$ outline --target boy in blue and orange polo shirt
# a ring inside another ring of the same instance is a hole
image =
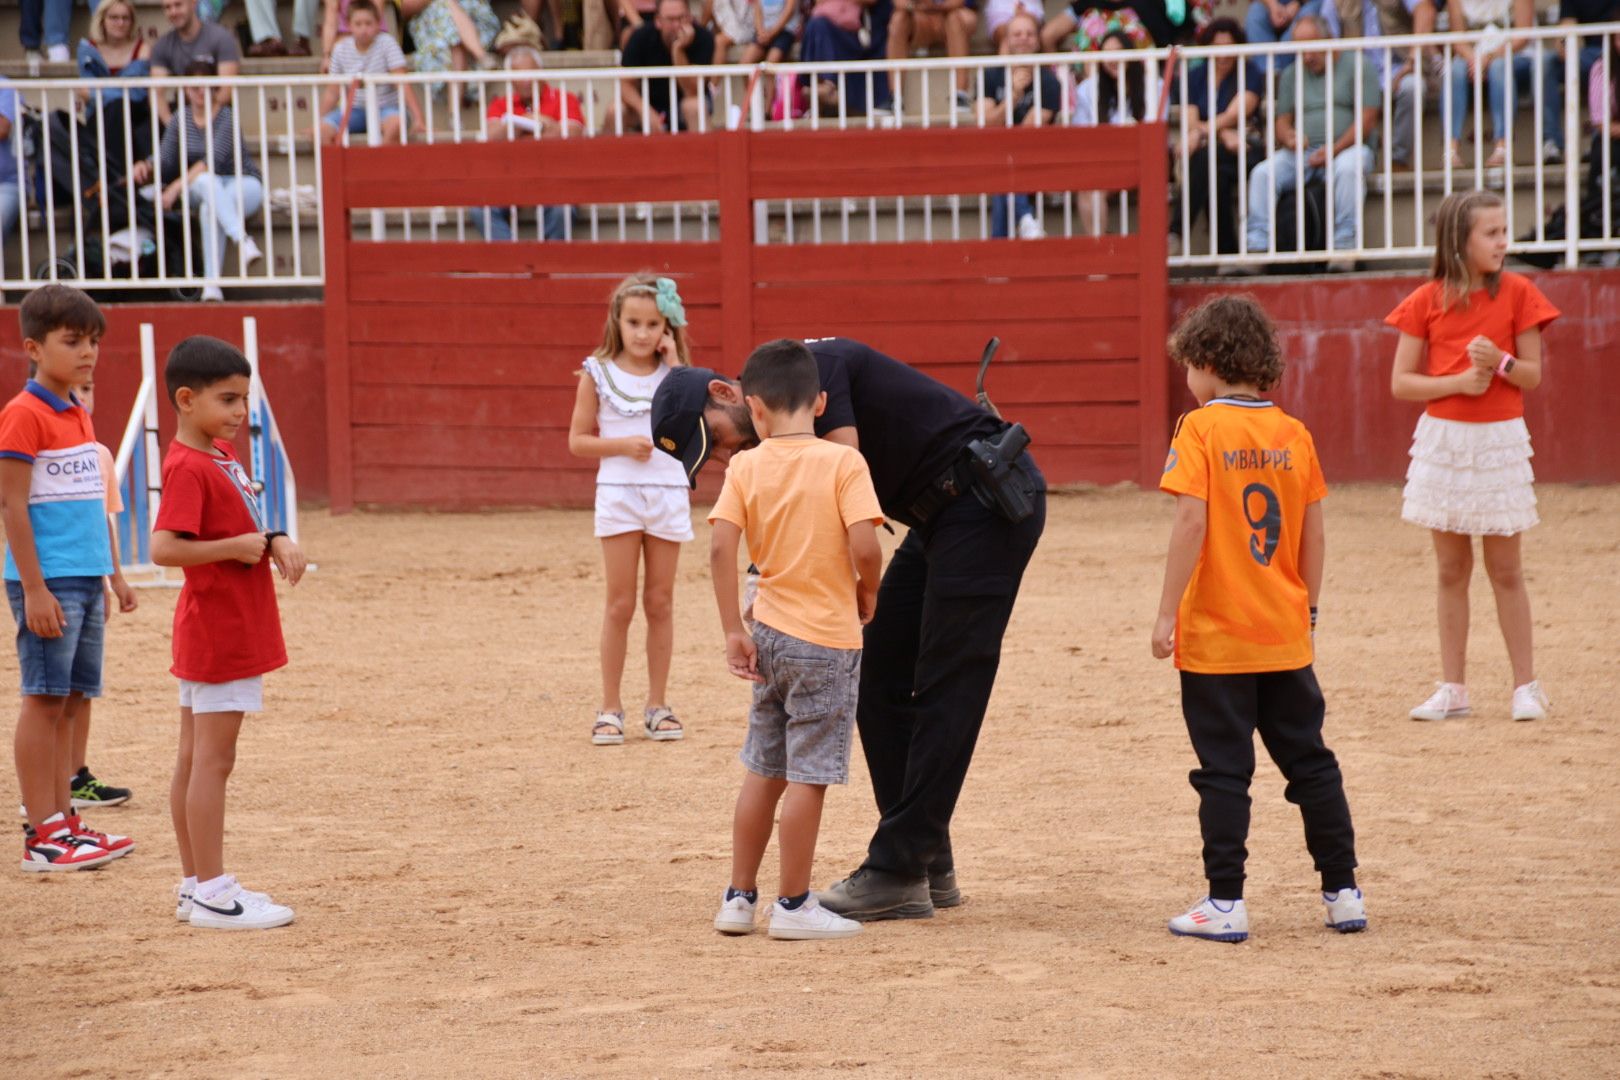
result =
[[[4,576],[7,596],[16,621],[22,700],[15,741],[16,765],[27,818],[21,870],[64,871],[98,866],[133,850],[132,840],[93,831],[72,813],[68,778],[72,728],[65,718],[71,700],[100,696],[105,578],[113,569],[104,493],[112,478],[103,476],[91,419],[70,390],[93,376],[106,321],[93,301],[78,289],[50,284],[30,293],[19,309],[24,348],[37,374],[0,412],[0,491],[7,537]]]
[[[1322,740],[1324,700],[1313,671],[1315,607],[1322,579],[1325,544],[1320,502],[1327,490],[1309,430],[1259,394],[1277,383],[1284,368],[1272,323],[1257,303],[1246,295],[1208,300],[1179,323],[1168,344],[1172,358],[1187,367],[1187,384],[1201,407],[1178,422],[1160,488],[1178,497],[1162,595],[1152,637],[1153,656],[1173,656],[1180,672],[1184,718],[1200,765],[1189,777],[1201,800],[1199,813],[1208,896],[1168,924],[1172,933],[1226,942],[1244,941],[1249,931],[1243,888],[1256,730],[1287,781],[1285,797],[1302,811],[1306,842],[1321,878],[1328,926],[1343,933],[1364,930],[1368,921],[1355,877],[1354,834],[1338,761]]]

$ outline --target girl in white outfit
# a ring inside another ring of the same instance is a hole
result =
[[[651,408],[655,390],[671,368],[689,364],[685,312],[673,280],[640,273],[625,280],[612,295],[602,345],[584,361],[570,427],[569,450],[576,456],[599,459],[595,508],[595,534],[602,542],[607,585],[606,604],[601,636],[602,700],[591,731],[594,745],[623,744],[625,721],[620,694],[630,623],[636,610],[638,569],[646,564],[642,601],[647,625],[648,693],[642,728],[650,740],[680,740],[685,730],[667,704],[667,684],[673,646],[672,600],[680,544],[692,539],[688,484],[679,460],[654,450],[651,438]]]

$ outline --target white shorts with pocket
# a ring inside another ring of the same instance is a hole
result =
[[[595,537],[602,538],[633,532],[642,532],[660,539],[675,542],[686,542],[693,539],[689,491],[683,487],[636,485],[599,484],[596,489],[595,512]]]
[[[258,713],[263,712],[263,676],[255,676],[222,683],[206,683],[180,679],[179,702],[181,707],[191,709],[194,714],[235,712]]]

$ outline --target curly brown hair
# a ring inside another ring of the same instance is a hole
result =
[[[1229,385],[1251,384],[1262,390],[1270,389],[1280,381],[1285,368],[1274,325],[1258,301],[1250,294],[1221,295],[1207,300],[1184,316],[1170,335],[1167,344],[1170,357],[1179,364],[1209,370]]]

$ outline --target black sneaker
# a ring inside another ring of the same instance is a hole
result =
[[[131,798],[131,790],[106,784],[90,774],[88,767],[84,767],[70,780],[72,809],[113,806],[125,803]]]
[[[910,880],[886,872],[862,867],[827,889],[816,894],[819,903],[836,914],[858,921],[931,918],[934,913],[927,877]]]
[[[939,871],[931,868],[928,877],[929,893],[932,904],[936,909],[953,907],[961,905],[963,901],[962,893],[958,887],[954,869]]]

